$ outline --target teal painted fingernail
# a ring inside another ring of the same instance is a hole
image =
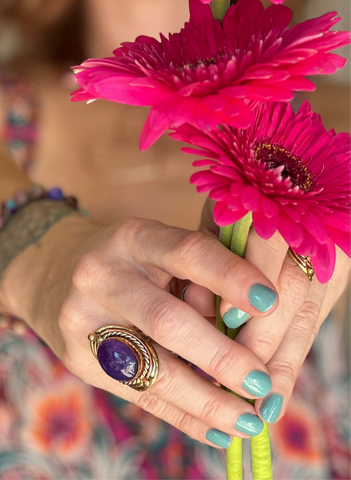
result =
[[[217,446],[226,449],[230,446],[231,442],[231,439],[229,435],[219,430],[215,429],[211,429],[207,431],[206,435],[206,439]]]
[[[264,425],[260,418],[252,414],[243,414],[239,417],[235,426],[236,429],[243,433],[253,437],[258,435],[262,432]]]
[[[284,399],[281,395],[277,394],[272,394],[265,399],[261,406],[260,411],[261,416],[263,420],[269,423],[275,423],[280,413],[283,403]]]
[[[243,384],[243,388],[249,393],[258,398],[265,397],[271,390],[272,386],[272,382],[268,374],[264,372],[260,371],[251,371],[244,380]]]
[[[257,310],[261,312],[265,312],[269,310],[273,306],[277,299],[277,294],[271,289],[263,285],[259,284],[254,284],[251,288],[249,292],[249,301]]]
[[[223,315],[223,320],[227,327],[234,329],[237,328],[243,324],[250,316],[249,314],[235,307],[233,307]]]

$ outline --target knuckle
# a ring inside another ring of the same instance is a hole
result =
[[[99,255],[95,252],[90,252],[83,255],[78,261],[73,271],[72,278],[72,283],[73,287],[80,291],[85,291],[91,289],[92,279],[93,279],[100,275],[103,268],[103,263]]]
[[[145,309],[145,320],[148,326],[148,328],[151,337],[158,341],[162,345],[172,342],[173,338],[178,335],[179,332],[184,324],[181,313],[182,305],[178,305],[178,302],[167,298],[154,304],[150,303],[149,307]]]
[[[189,435],[194,438],[196,437],[197,428],[196,427],[196,420],[194,417],[187,413],[183,411],[180,411],[176,417],[175,417],[173,425],[179,430]]]
[[[217,380],[227,377],[229,372],[233,371],[237,359],[236,354],[235,348],[236,349],[234,342],[233,341],[233,346],[225,351],[221,350],[222,349],[217,350],[215,354],[210,361],[209,366],[209,372],[207,372]]]
[[[298,373],[298,367],[293,364],[293,363],[286,361],[280,361],[278,365],[277,363],[274,367],[270,368],[270,375],[273,376],[279,376],[279,377],[284,379],[285,383],[287,383],[293,386],[295,383]]]
[[[294,263],[286,262],[283,268],[284,274],[282,278],[284,279],[281,286],[282,291],[286,294],[287,297],[294,298],[303,298],[308,290],[309,286],[309,281],[307,277],[298,266]]]
[[[186,260],[187,259],[192,259],[196,256],[201,255],[201,252],[203,252],[208,244],[209,238],[208,236],[201,232],[191,232],[180,239],[176,245],[174,253],[176,257]]]
[[[159,418],[163,417],[163,415],[166,409],[167,403],[161,399],[156,397],[153,393],[149,392],[144,392],[137,398],[136,402],[137,406]]]
[[[147,221],[143,219],[135,218],[127,218],[118,223],[115,230],[113,235],[114,245],[118,245],[119,248],[123,250],[128,250],[128,246],[130,246],[139,235],[145,227]]]
[[[223,407],[222,402],[217,398],[209,398],[205,403],[201,409],[201,413],[200,414],[201,418],[208,424],[212,424],[216,421],[215,420],[219,418],[220,413]]]
[[[302,307],[299,311],[294,320],[293,325],[294,330],[300,333],[306,333],[310,335],[318,332],[318,321],[320,309],[320,305],[316,302],[310,299],[305,301]]]
[[[271,357],[277,349],[279,344],[280,340],[271,334],[263,332],[260,332],[258,336],[251,336],[247,340],[246,345],[251,351],[257,355],[266,363]]]

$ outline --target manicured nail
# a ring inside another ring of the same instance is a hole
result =
[[[254,284],[251,288],[249,292],[249,301],[257,310],[261,312],[265,312],[269,310],[274,304],[277,299],[277,294],[271,289],[263,285],[259,284]]]
[[[227,327],[234,329],[237,328],[247,321],[246,320],[251,316],[249,314],[235,307],[233,307],[223,315],[223,320]]]
[[[206,435],[206,439],[217,446],[226,449],[230,446],[231,442],[231,439],[229,435],[219,430],[215,429],[211,429],[207,431]]]
[[[262,432],[264,425],[260,418],[252,414],[246,414],[240,415],[235,426],[236,429],[243,433],[253,437],[258,435]]]
[[[243,388],[249,393],[258,398],[265,397],[271,390],[272,386],[272,382],[268,374],[264,372],[260,371],[251,371],[244,380],[243,384]]]
[[[279,415],[283,404],[284,399],[281,395],[277,394],[272,394],[265,399],[261,406],[260,411],[261,416],[263,420],[269,423],[273,423],[277,421]]]

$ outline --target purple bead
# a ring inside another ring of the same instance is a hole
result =
[[[53,188],[47,192],[47,198],[53,200],[60,200],[63,198],[63,194],[61,189],[59,188]]]
[[[97,355],[99,363],[105,372],[111,377],[119,381],[131,381],[136,376],[139,367],[139,363],[136,356],[131,348],[127,345],[119,340],[110,338],[102,342],[102,343],[98,349]]]

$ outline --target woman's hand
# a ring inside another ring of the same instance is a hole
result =
[[[181,290],[188,279],[220,295],[258,319],[271,314],[277,306],[276,295],[272,284],[259,269],[230,252],[216,240],[202,233],[173,228],[154,221],[134,219],[124,221],[112,227],[105,228],[75,214],[67,216],[51,226],[48,231],[40,227],[40,202],[27,207],[17,214],[0,240],[11,248],[11,233],[18,240],[18,233],[27,223],[39,233],[27,248],[21,247],[3,275],[1,298],[9,310],[25,319],[53,350],[68,368],[85,382],[108,391],[136,404],[202,442],[223,447],[229,446],[231,436],[247,437],[257,435],[264,426],[249,403],[219,388],[196,373],[172,352],[195,364],[219,382],[241,395],[251,399],[267,396],[271,386],[264,363],[246,347],[227,338],[193,308],[179,299]],[[107,376],[91,353],[88,335],[104,325],[117,325],[140,329],[154,340],[160,363],[158,379],[147,392],[139,393]],[[254,295],[252,288],[259,285],[266,299],[263,309],[262,299]],[[54,208],[50,201],[45,203],[48,210]],[[42,217],[47,221],[49,212]]]
[[[233,328],[247,321],[236,338],[236,342],[248,348],[266,364],[273,383],[271,394],[278,394],[256,401],[255,405],[256,411],[264,421],[275,422],[283,416],[301,367],[323,322],[347,285],[350,271],[350,259],[338,248],[336,268],[332,278],[328,284],[321,285],[315,277],[311,283],[305,274],[287,254],[288,246],[278,233],[269,240],[262,240],[252,228],[249,235],[245,259],[265,274],[275,286],[279,294],[279,307],[265,318],[244,314],[245,310],[224,296],[221,305],[221,316],[226,316],[225,321]],[[214,309],[210,313],[208,306],[213,304],[213,295],[194,284],[187,291],[185,300],[207,315],[214,314]],[[208,200],[203,213],[201,230],[219,236],[212,219],[213,203]]]

